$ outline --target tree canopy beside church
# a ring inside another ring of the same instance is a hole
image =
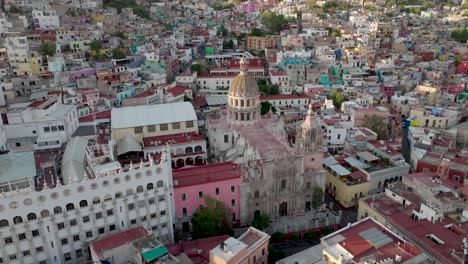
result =
[[[267,114],[270,110],[270,108],[273,113],[276,113],[277,109],[269,102],[267,101],[263,101],[265,102],[261,102],[261,115],[263,115]]]
[[[193,238],[196,239],[222,235],[233,235],[232,225],[231,218],[232,213],[230,209],[223,203],[209,196],[205,196],[204,201],[205,205],[202,205],[195,211],[191,220],[193,233],[192,234]]]

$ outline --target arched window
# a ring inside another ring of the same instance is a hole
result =
[[[195,152],[202,152],[202,146],[197,145],[196,147],[195,145],[195,150],[194,148]]]
[[[74,210],[75,209],[73,204],[71,203],[70,203],[66,205],[66,209],[67,211]]]
[[[138,186],[136,189],[137,193],[140,193],[144,191],[143,186]]]
[[[54,213],[54,214],[58,214],[62,213],[62,208],[59,206],[57,206],[53,209]]]
[[[16,224],[22,223],[23,221],[22,217],[18,216],[17,216],[13,218],[13,223]]]
[[[193,153],[193,148],[192,147],[188,147],[185,149],[185,153]]]
[[[47,210],[42,210],[40,214],[41,218],[49,217],[50,216],[50,212]]]
[[[9,226],[9,224],[8,220],[4,219],[0,220],[0,228],[3,227]]]
[[[164,182],[161,180],[157,182],[157,187],[163,187],[164,186]]]
[[[147,190],[151,190],[155,188],[154,187],[153,183],[148,183],[147,186]]]
[[[258,190],[254,192],[256,193],[254,194],[255,198],[259,198],[260,194]]]
[[[127,189],[126,192],[127,197],[128,196],[133,194],[133,189]]]
[[[30,213],[27,215],[27,219],[29,220],[33,220],[37,219],[37,218],[36,214],[32,213]]]
[[[85,200],[81,200],[79,204],[80,207],[87,207],[88,205],[87,201]]]
[[[100,203],[100,198],[99,197],[95,197],[94,199],[93,197],[93,204],[96,204]]]
[[[281,189],[285,189],[286,187],[286,180],[284,179],[282,180],[281,181]]]

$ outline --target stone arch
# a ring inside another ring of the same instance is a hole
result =
[[[147,190],[151,190],[155,188],[154,187],[153,183],[148,183],[147,186]]]
[[[254,219],[258,219],[259,218],[261,214],[260,210],[255,210],[254,215]]]
[[[185,166],[185,162],[184,159],[181,158],[177,160],[176,163],[176,167],[179,168],[183,167]]]
[[[281,204],[280,202],[279,209],[279,216],[287,216],[288,214],[287,202],[282,202]]]
[[[143,186],[139,185],[141,186],[139,186],[136,188],[136,192],[139,193],[143,192],[144,190]]]
[[[18,224],[23,222],[23,221],[22,217],[18,216],[15,216],[13,219],[13,224]]]
[[[74,204],[70,203],[66,205],[66,209],[67,211],[74,210],[75,209]]]
[[[3,219],[1,220],[0,221],[0,228],[9,226],[9,224],[8,220],[4,219]]]
[[[193,148],[189,146],[190,147],[186,147],[185,149],[185,153],[188,154],[193,153]]]
[[[42,210],[40,213],[40,217],[42,218],[49,217],[50,216],[50,212],[47,210]]]
[[[36,214],[34,213],[29,213],[27,216],[28,221],[32,220],[36,220],[37,218]]]
[[[192,157],[188,157],[186,160],[186,165],[194,165],[194,159]]]
[[[164,186],[164,182],[161,180],[160,179],[157,183],[157,187],[163,187]]]
[[[202,152],[203,151],[202,146],[198,145],[196,147],[195,145],[194,151],[197,152]]]
[[[55,206],[53,210],[54,214],[58,214],[62,213],[62,208],[59,206]]]
[[[87,207],[88,206],[88,202],[86,200],[82,200],[79,202],[79,206],[82,207]]]
[[[203,165],[204,163],[203,157],[199,156],[196,156],[195,160],[195,164],[198,165]]]

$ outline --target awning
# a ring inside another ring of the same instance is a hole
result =
[[[146,260],[145,261],[149,263],[150,262],[161,257],[162,256],[168,253],[168,249],[166,247],[162,246],[151,250],[145,251],[147,252],[142,253],[142,257]]]

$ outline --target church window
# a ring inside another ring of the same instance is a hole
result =
[[[250,119],[250,113],[246,113],[246,120],[249,121]]]
[[[281,182],[281,189],[285,189],[286,187],[286,180],[283,179]]]
[[[259,196],[259,191],[255,191],[255,195],[254,193],[255,198],[259,198],[260,194]]]
[[[241,106],[242,107],[244,107],[244,100],[240,100]]]
[[[244,113],[241,113],[241,121],[244,121]]]
[[[238,99],[235,99],[235,106],[238,106]]]
[[[247,99],[247,107],[251,106],[250,105],[250,99]]]
[[[226,135],[224,135],[224,143],[228,143],[229,141],[229,137],[226,133]]]

